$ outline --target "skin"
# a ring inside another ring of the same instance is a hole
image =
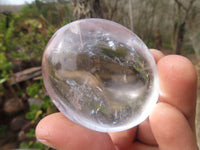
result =
[[[197,75],[191,62],[187,59],[181,56],[173,55],[165,56],[159,51],[151,49],[151,51],[157,64],[160,83],[160,95],[159,100],[153,111],[150,115],[149,118],[139,125],[131,129],[124,131],[112,133],[103,133],[97,132],[87,129],[72,122],[65,117],[60,113],[54,113],[42,119],[36,127],[36,135],[39,141],[51,147],[61,150],[101,150],[198,150],[195,133],[195,112],[196,102],[197,80]]]

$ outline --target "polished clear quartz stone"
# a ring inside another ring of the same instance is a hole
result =
[[[84,19],[82,20],[78,20],[64,26],[55,33],[50,40],[45,50],[43,58],[43,75],[45,86],[52,100],[59,110],[69,119],[87,128],[103,132],[110,132],[126,130],[139,124],[146,119],[151,112],[157,101],[159,93],[158,77],[155,62],[151,54],[146,46],[139,37],[121,25],[104,19]]]

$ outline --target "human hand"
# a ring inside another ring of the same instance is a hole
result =
[[[197,76],[194,68],[190,61],[183,57],[174,55],[165,56],[160,52],[156,50],[151,50],[157,64],[160,83],[160,95],[159,100],[149,118],[139,125],[138,126],[128,130],[114,133],[102,133],[93,131],[76,124],[69,120],[63,115],[60,113],[51,114],[40,121],[36,129],[36,135],[39,141],[51,147],[61,150],[198,150],[195,135],[195,116],[196,98]]]

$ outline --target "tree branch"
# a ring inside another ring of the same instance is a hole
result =
[[[177,4],[177,5],[181,7],[186,11],[187,11],[187,8],[178,0],[174,0]],[[194,0],[190,0],[192,1]]]
[[[112,19],[114,15],[117,10],[118,6],[118,2],[120,1],[116,0],[114,6],[114,7],[111,14],[110,19]]]
[[[190,0],[190,3],[187,9],[188,12],[190,10],[192,6],[195,1],[196,0]]]
[[[187,12],[191,9],[192,6],[195,1],[196,0],[190,0],[188,7],[186,7],[182,4],[184,3],[182,3],[178,0],[174,0],[177,4],[177,5],[181,7]]]
[[[179,8],[183,8],[183,9],[185,12],[185,19],[183,20],[187,20],[188,19],[188,15],[190,11],[192,8],[192,6],[195,1],[196,0],[190,0],[188,7],[186,7],[182,4],[184,3],[182,3],[178,0],[174,0],[178,6]]]

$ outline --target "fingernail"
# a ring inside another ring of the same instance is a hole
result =
[[[55,148],[55,147],[51,142],[50,144],[47,140],[43,139],[38,139],[37,137],[37,141],[44,144],[45,145],[46,145],[50,147]]]

